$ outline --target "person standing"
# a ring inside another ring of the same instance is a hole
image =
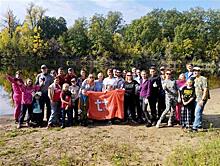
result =
[[[37,75],[35,84],[38,85],[40,85],[40,90],[42,93],[41,100],[42,98],[42,102],[43,118],[44,116],[44,111],[45,105],[46,103],[47,112],[46,116],[47,120],[48,121],[50,117],[51,113],[51,107],[50,100],[48,96],[48,88],[53,82],[54,78],[48,73],[48,69],[46,65],[42,65],[41,68],[41,73]]]
[[[51,113],[50,117],[48,121],[48,125],[47,127],[49,128],[53,126],[53,125],[57,125],[59,124],[60,106],[60,101],[61,101],[60,97],[61,91],[61,87],[59,83],[59,77],[57,76],[56,78],[55,76],[54,83],[49,86],[48,90],[48,94],[51,104],[52,110],[51,108]]]
[[[155,66],[151,66],[149,70],[151,77],[149,79],[150,84],[149,87],[149,92],[150,90],[149,94],[148,99],[150,107],[152,119],[151,118],[152,125],[156,125],[157,120],[157,115],[158,117],[159,118],[158,114],[159,115],[162,113],[158,113],[156,107],[156,105],[158,101],[161,89],[162,89],[161,79],[160,76],[157,75],[156,67]]]
[[[99,78],[96,80],[95,81],[95,86],[94,90],[98,92],[102,92],[103,86],[103,73],[102,72],[98,73],[97,77]]]
[[[67,84],[71,85],[71,80],[74,78],[76,78],[76,75],[74,70],[72,69],[74,68],[68,68],[68,72],[65,77],[65,83],[69,83]]]
[[[107,76],[103,81],[103,91],[109,90],[113,90],[114,88],[115,78],[113,76],[113,70],[109,68],[107,71],[108,78]]]
[[[6,76],[7,79],[10,83],[11,81],[12,87],[12,97],[14,104],[15,109],[14,110],[14,117],[16,124],[19,120],[19,118],[21,111],[21,106],[22,96],[22,92],[19,86],[18,82],[21,82],[23,85],[24,83],[22,79],[22,75],[21,71],[17,71],[15,75],[15,77],[13,77],[9,75]]]
[[[152,125],[150,120],[150,116],[147,109],[148,104],[149,88],[149,84],[150,86],[147,73],[144,69],[141,73],[140,88],[140,104],[143,112],[146,125],[146,127],[150,127]]]
[[[186,80],[191,79],[189,78],[193,77],[193,64],[189,63],[186,64],[187,73],[186,71],[185,76]]]
[[[80,75],[77,80],[77,84],[80,88],[81,87],[83,82],[86,78],[86,70],[85,69],[81,69],[80,74]]]
[[[174,113],[176,104],[177,102],[178,93],[177,88],[176,81],[172,79],[172,73],[170,69],[167,69],[166,72],[166,78],[162,85],[162,86],[165,91],[165,95],[166,107],[165,111],[162,114],[158,121],[157,120],[156,128],[159,128],[162,121],[165,117],[168,112],[170,111],[169,119],[168,122],[168,126],[172,126],[173,118]]]
[[[198,131],[199,128],[202,128],[202,115],[203,111],[208,99],[210,99],[210,96],[208,86],[207,78],[203,76],[201,76],[201,68],[199,67],[195,67],[193,68],[194,74],[194,78],[195,76],[194,83],[196,97],[195,106],[196,104],[195,111],[195,118],[193,124],[192,130],[194,131]]]

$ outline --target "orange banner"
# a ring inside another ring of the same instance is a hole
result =
[[[112,90],[114,91],[102,92],[94,92],[90,91],[88,92],[89,100],[89,104],[88,117],[91,119],[102,120],[115,118],[116,117],[122,119],[124,118],[124,90]]]

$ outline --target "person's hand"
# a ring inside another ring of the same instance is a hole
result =
[[[146,98],[144,98],[144,103],[147,104],[148,104],[148,99]]]
[[[187,105],[189,103],[184,101],[183,100],[183,105]]]
[[[200,104],[198,105],[202,107],[204,103],[204,101],[202,100],[201,101],[200,100],[198,104]]]

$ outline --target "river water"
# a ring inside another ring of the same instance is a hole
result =
[[[10,97],[8,93],[6,92],[2,86],[0,86],[0,115],[6,115],[13,114],[13,108],[10,102]]]

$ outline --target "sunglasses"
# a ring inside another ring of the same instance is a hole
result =
[[[133,76],[131,75],[126,75],[129,76]]]
[[[171,73],[166,73],[166,75],[171,75]]]

